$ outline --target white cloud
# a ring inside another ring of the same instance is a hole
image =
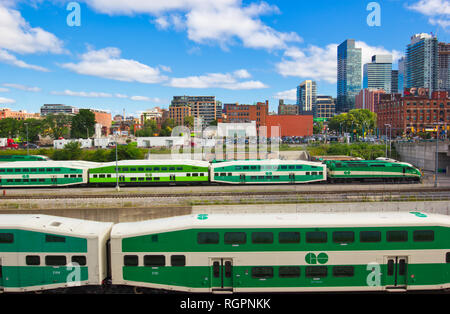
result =
[[[32,92],[40,92],[41,90],[42,89],[38,87],[34,87],[26,86],[21,84],[9,83],[4,83],[3,86],[8,87],[25,91]]]
[[[172,78],[168,85],[172,87],[183,88],[220,88],[232,90],[246,90],[267,88],[268,86],[263,83],[259,81],[239,81],[239,79],[244,78],[250,77],[250,74],[245,70],[239,70],[232,73],[210,73],[205,75],[197,76],[192,76],[181,78]]]
[[[11,104],[16,102],[15,100],[7,98],[1,97],[0,98],[0,104]]]
[[[9,92],[9,89],[5,88],[1,88],[0,86],[0,92]]]
[[[450,25],[450,1],[446,0],[421,0],[411,5],[407,5],[406,7],[411,10],[418,12],[424,15],[429,17],[429,23],[433,25],[438,25],[442,27],[446,30]]]
[[[288,42],[298,42],[302,40],[296,33],[279,32],[261,21],[260,16],[270,14],[280,14],[277,6],[267,4],[266,2],[254,3],[245,6],[242,0],[137,0],[130,1],[114,0],[85,0],[89,5],[99,12],[114,15],[150,14],[156,18],[152,21],[160,28],[165,30],[172,27],[179,31],[185,29],[187,30],[188,38],[197,43],[217,43],[224,49],[238,40],[246,47],[268,49],[285,49]]]
[[[23,68],[31,69],[44,72],[49,72],[49,70],[43,67],[35,65],[32,65],[25,62],[17,59],[14,55],[12,55],[5,50],[0,50],[0,62],[2,62]]]
[[[60,54],[64,52],[62,41],[58,39],[55,35],[44,30],[38,27],[31,27],[27,21],[22,17],[19,11],[6,7],[4,4],[0,3],[0,48],[6,49],[13,52],[25,54],[47,52]]]
[[[274,98],[277,99],[292,100],[296,101],[297,99],[297,90],[295,89],[296,88],[288,90],[279,92],[274,95]]]
[[[120,58],[121,54],[121,50],[113,47],[109,47],[98,50],[90,50],[81,56],[81,61],[78,63],[70,63],[62,64],[61,66],[74,72],[81,74],[99,77],[121,81],[147,83],[150,84],[164,82],[168,78],[161,74],[159,68],[154,68],[130,59],[124,59]]]
[[[337,82],[337,50],[338,44],[332,43],[323,48],[312,45],[306,48],[291,47],[285,51],[282,61],[276,65],[277,72],[284,76],[291,76],[306,79],[311,79],[319,81],[325,81],[333,84]],[[362,68],[365,63],[370,63],[372,55],[381,54],[391,54],[395,63],[402,55],[399,51],[395,50],[390,51],[380,46],[377,47],[371,46],[361,41],[356,41],[355,46],[362,49],[362,60],[361,62]]]
[[[91,92],[77,91],[65,90],[61,92],[59,91],[52,91],[51,94],[54,95],[58,95],[69,96],[78,97],[97,98],[109,98],[113,97],[113,95],[108,93],[98,92]]]

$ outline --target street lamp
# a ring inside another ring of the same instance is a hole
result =
[[[120,190],[119,182],[118,167],[118,136],[116,132],[116,143],[115,147],[116,167],[116,191],[119,192]]]
[[[24,123],[24,124],[26,127],[26,135],[27,141],[26,139],[27,147],[27,155],[29,155],[29,150],[28,135],[28,123]]]
[[[386,141],[386,146],[385,144],[386,148],[386,158],[388,157],[387,150],[387,130],[388,126],[390,129],[389,146],[389,151],[391,151],[391,140],[392,128],[391,124],[385,124],[385,128],[386,132],[385,131]]]

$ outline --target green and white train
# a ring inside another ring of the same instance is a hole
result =
[[[380,212],[374,213],[243,214],[236,215],[206,214],[183,216],[138,222],[113,224],[45,216],[23,215],[0,215],[0,292],[22,292],[74,287],[80,285],[105,289],[104,282],[112,283],[107,288],[122,287],[195,293],[284,292],[312,292],[441,290],[450,288],[450,216],[415,212]]]
[[[300,184],[321,182],[374,181],[400,181],[419,182],[422,176],[421,172],[410,164],[387,160],[327,161],[323,163],[298,160],[249,160],[214,162],[187,160],[126,160],[118,162],[116,167],[116,162],[100,163],[81,161],[39,161],[4,163],[0,163],[0,187],[41,187],[86,186],[113,186],[117,183],[121,186],[182,185],[207,184]]]

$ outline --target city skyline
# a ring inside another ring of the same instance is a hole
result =
[[[290,104],[296,103],[296,88],[303,80],[317,81],[317,95],[328,95],[336,97],[336,69],[337,45],[352,37],[357,47],[362,49],[362,65],[369,62],[373,55],[390,53],[393,57],[393,69],[398,69],[397,60],[404,54],[412,35],[425,32],[437,34],[439,41],[448,42],[448,0],[381,1],[381,26],[370,26],[367,22],[367,2],[352,1],[337,3],[326,0],[311,3],[267,2],[227,0],[202,3],[201,8],[197,1],[187,0],[170,4],[160,1],[136,1],[130,3],[94,0],[79,1],[81,26],[68,26],[67,19],[71,11],[66,10],[69,2],[53,1],[0,1],[0,67],[3,77],[0,81],[0,106],[37,113],[43,104],[60,103],[81,108],[92,107],[110,111],[113,115],[122,113],[125,107],[127,113],[134,114],[156,106],[168,108],[173,96],[190,95],[214,96],[223,103],[251,104],[269,100],[270,111],[276,111],[279,98]],[[219,19],[224,23],[213,23]]]

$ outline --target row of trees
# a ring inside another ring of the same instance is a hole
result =
[[[339,134],[344,133],[355,133],[360,136],[364,136],[370,134],[374,134],[375,130],[377,127],[377,115],[369,110],[365,109],[354,109],[346,113],[341,114],[333,117],[328,121],[328,127],[330,131],[334,131]]]
[[[5,138],[18,138],[27,139],[27,128],[28,130],[28,139],[31,143],[39,140],[39,135],[44,136],[49,136],[54,139],[57,139],[62,137],[83,138],[89,137],[93,135],[95,131],[95,126],[96,122],[94,113],[87,109],[80,109],[78,114],[73,116],[62,114],[48,115],[43,119],[34,119],[18,120],[10,118],[0,119],[0,137]]]

